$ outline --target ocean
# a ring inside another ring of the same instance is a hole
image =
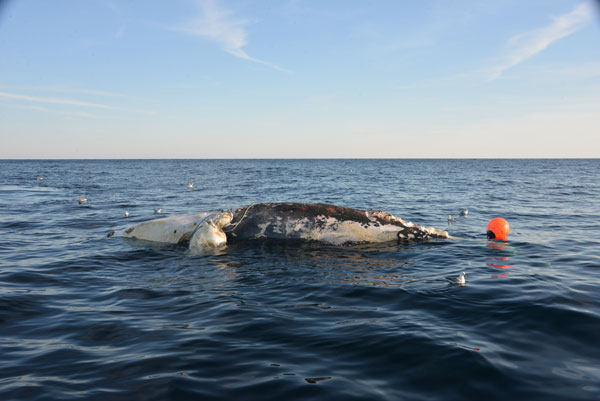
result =
[[[398,159],[270,160],[0,160],[0,400],[563,400],[600,400],[600,159],[436,160]],[[345,246],[289,241],[251,241],[237,243],[205,256],[193,256],[185,247],[107,237],[108,232],[159,217],[153,210],[162,207],[162,216],[230,208],[261,202],[316,202],[363,209],[379,209],[415,223],[447,230],[455,238],[428,242]],[[507,241],[487,241],[486,225],[494,217],[504,217],[512,227]],[[446,280],[465,271],[467,285],[459,286]],[[459,216],[458,210],[468,208],[469,216]]]

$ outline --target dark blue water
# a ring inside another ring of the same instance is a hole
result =
[[[600,160],[164,160],[156,161],[0,161],[0,400],[202,400],[375,400],[525,399],[600,400]],[[184,248],[105,237],[109,231],[156,217],[152,210],[162,206],[164,216],[272,201],[323,202],[364,209],[377,208],[417,223],[444,228],[460,239],[404,245],[392,244],[343,248],[309,243],[238,243],[209,256],[191,256]],[[485,235],[486,222],[499,215],[511,223],[508,242],[487,242]],[[468,273],[466,287],[449,284],[444,278],[462,272]],[[460,208],[469,208],[470,214],[449,225],[447,215],[457,215]],[[76,201],[81,194],[89,199],[83,206]],[[193,191],[186,187],[189,180],[197,182]]]

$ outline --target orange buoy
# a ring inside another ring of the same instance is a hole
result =
[[[487,235],[488,239],[493,239],[506,240],[510,230],[509,223],[503,218],[498,217],[493,219],[488,223],[487,230]]]

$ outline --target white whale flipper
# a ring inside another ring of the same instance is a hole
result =
[[[231,223],[234,215],[230,212],[223,211],[207,217],[200,223],[190,239],[189,248],[193,254],[201,254],[226,244],[227,239],[226,234],[222,231],[223,227]]]
[[[202,223],[207,217],[216,215],[214,211],[191,214],[174,216],[147,221],[126,229],[113,231],[107,235],[110,237],[122,237],[157,242],[176,244],[182,242],[187,242],[194,232],[198,225]]]

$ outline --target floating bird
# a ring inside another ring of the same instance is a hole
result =
[[[162,208],[157,208],[159,209],[154,209],[154,213],[160,214],[161,212],[162,214]]]
[[[469,209],[461,209],[459,212],[460,216],[464,216],[464,217],[468,216],[469,211],[467,210]]]
[[[448,222],[451,223],[449,222],[453,222],[457,221],[457,219],[452,217],[451,215],[448,215]]]
[[[456,284],[460,286],[464,286],[466,283],[466,274],[463,270],[459,276],[458,278],[450,277],[445,278],[450,282]]]
[[[126,210],[124,214],[125,217],[129,217],[129,212]]]
[[[37,176],[37,180],[39,181],[43,181],[45,179],[43,177],[39,176]]]
[[[193,189],[194,185],[194,182],[188,182],[188,187],[189,189]]]
[[[82,204],[88,201],[87,200],[85,197],[81,196],[80,196],[78,200],[79,205],[80,204]]]

